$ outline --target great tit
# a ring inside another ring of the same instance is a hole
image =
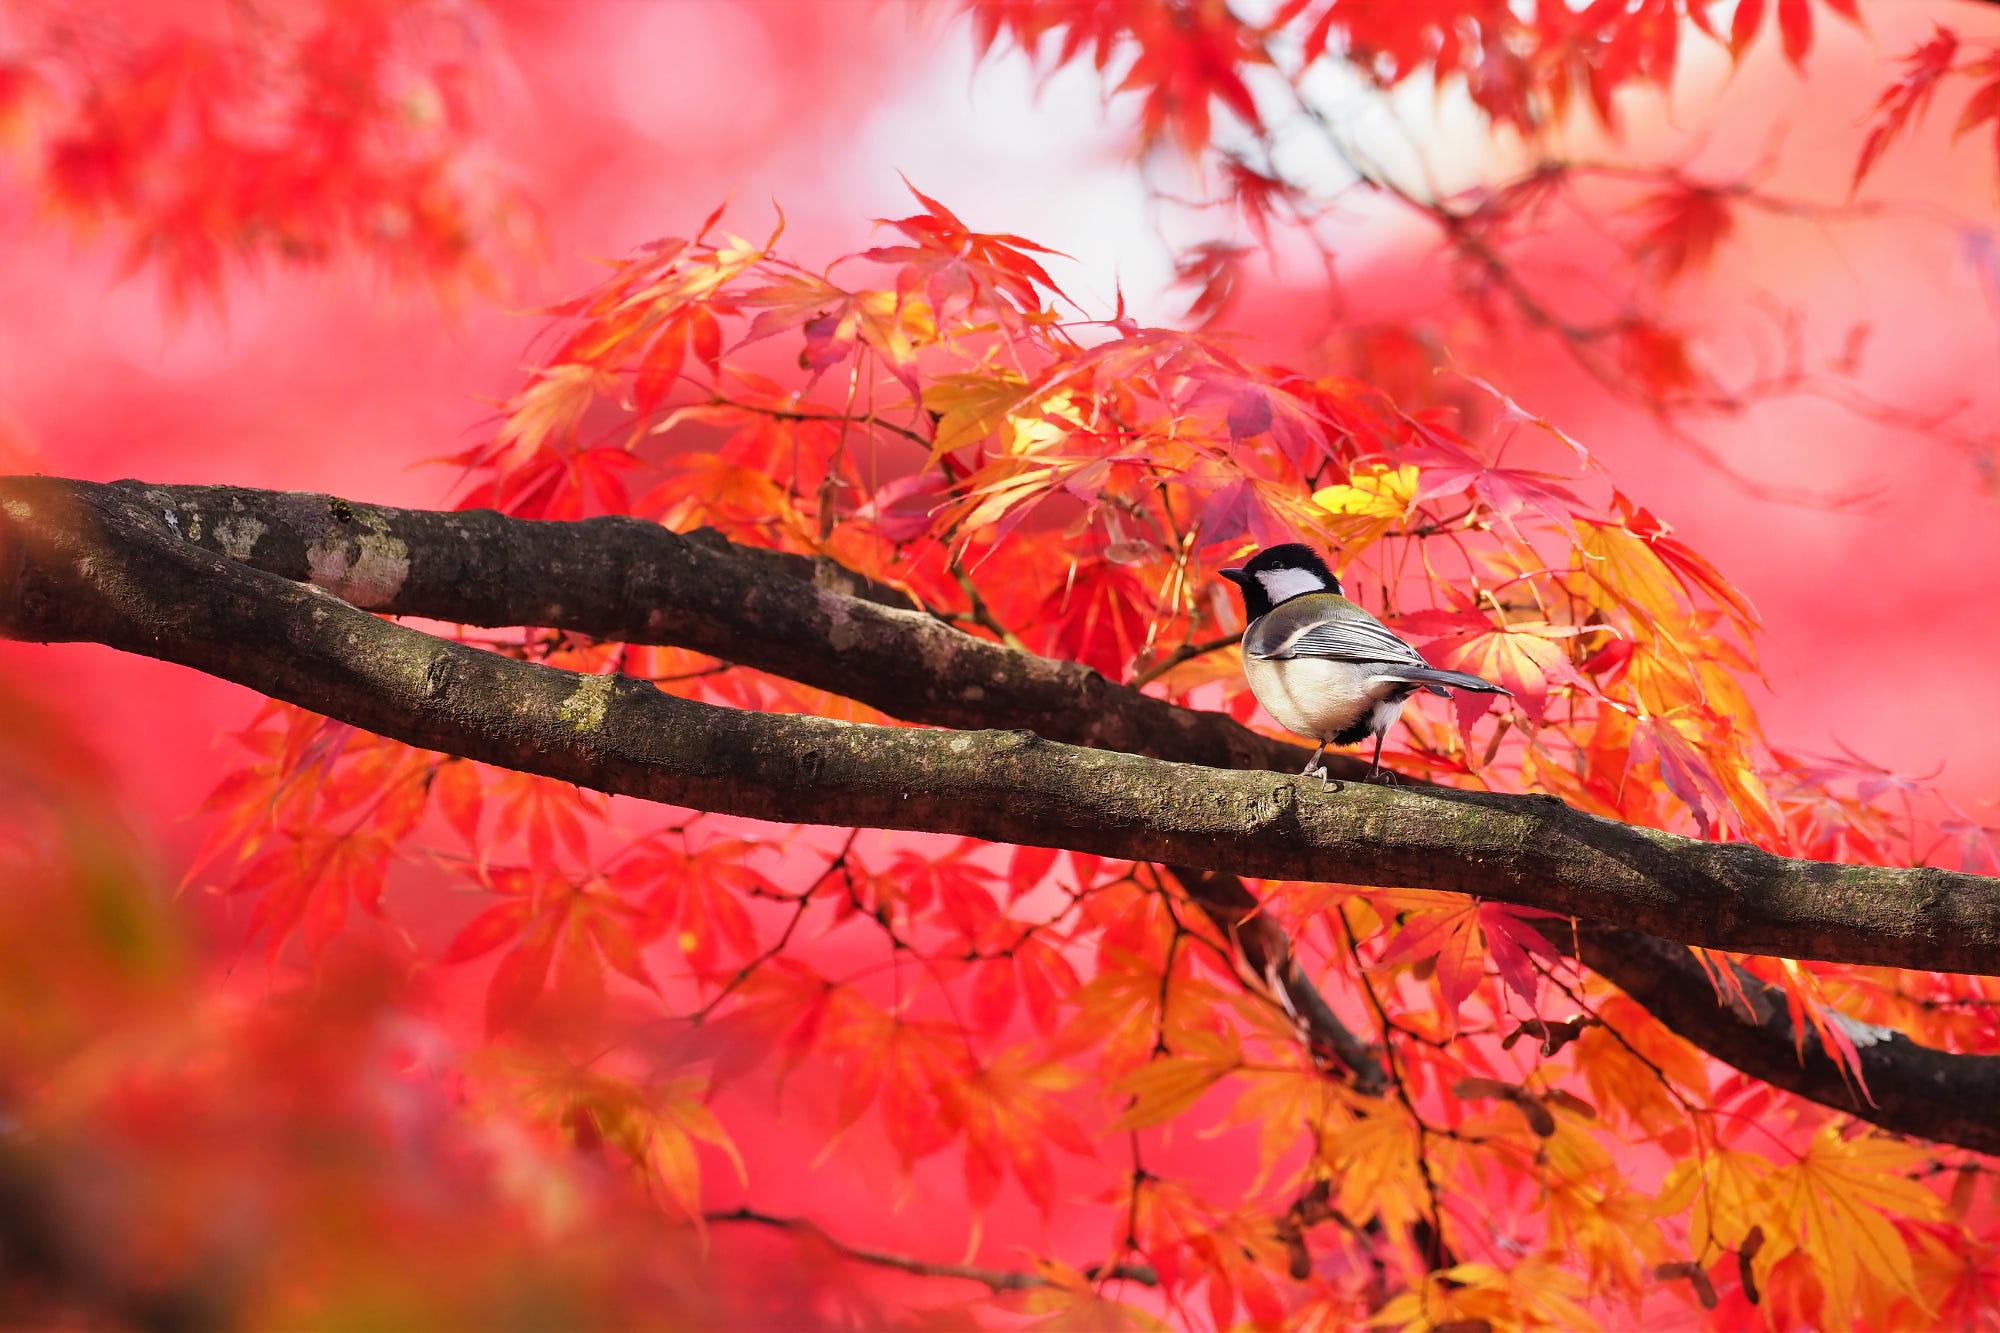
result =
[[[1435,668],[1370,614],[1342,595],[1340,582],[1313,549],[1290,542],[1262,550],[1242,567],[1220,570],[1241,592],[1248,622],[1242,641],[1244,670],[1253,694],[1274,720],[1293,733],[1318,743],[1302,774],[1326,774],[1319,761],[1327,744],[1349,745],[1373,735],[1376,747],[1368,778],[1378,775],[1384,737],[1399,717],[1406,700],[1419,688],[1449,698],[1447,687],[1502,695],[1511,693],[1475,675]]]

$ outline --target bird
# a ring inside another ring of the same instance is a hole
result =
[[[1398,719],[1405,703],[1419,688],[1449,698],[1447,687],[1503,695],[1512,693],[1475,675],[1432,667],[1415,649],[1343,594],[1340,582],[1317,552],[1302,543],[1286,543],[1263,549],[1242,566],[1218,571],[1241,592],[1247,623],[1242,639],[1244,672],[1255,698],[1280,726],[1318,745],[1300,776],[1328,776],[1320,761],[1327,744],[1350,745],[1374,736],[1375,747],[1368,780],[1377,778],[1385,735]]]

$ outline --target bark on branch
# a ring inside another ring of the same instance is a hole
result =
[[[733,545],[712,530],[683,535],[628,516],[550,523],[510,518],[491,511],[425,511],[362,505],[315,494],[125,482],[75,492],[94,505],[117,500],[154,516],[186,542],[295,581],[315,583],[365,610],[485,627],[529,626],[569,630],[603,640],[682,647],[848,697],[902,719],[961,729],[1032,729],[1045,739],[1137,754],[1168,744],[1178,761],[1215,767],[1299,771],[1309,751],[1261,736],[1224,715],[1184,709],[1111,682],[1089,666],[1032,655],[961,632],[894,589],[863,579],[833,562]],[[1329,768],[1335,778],[1360,777],[1366,766],[1339,755]],[[59,493],[84,484],[54,483]]]
[[[570,525],[355,505],[328,496],[20,478],[0,481],[0,635],[96,641],[184,663],[399,739],[610,790],[772,819],[932,829],[1207,867],[1175,873],[1212,918],[1269,924],[1223,892],[1237,873],[1444,888],[1644,926],[1662,936],[1736,950],[1991,973],[2000,884],[1973,876],[1802,863],[1600,821],[1534,797],[1308,785],[1262,773],[1223,773],[1074,750],[1008,734],[945,735],[731,712],[673,699],[635,681],[580,677],[503,659],[388,624],[291,580],[310,580],[379,611],[486,625],[548,625],[610,639],[685,646],[868,702],[906,720],[955,725],[1035,725],[1045,736],[1183,761],[1295,769],[1304,751],[1106,681],[1088,668],[1037,658],[963,634],[841,567],[611,518]],[[1722,1007],[1685,948],[1597,923],[1583,928],[1584,959],[1701,1047],[1756,1076],[1901,1131],[1994,1151],[1990,1059],[1927,1050],[1899,1038],[1862,1052],[1876,1106],[1861,1105],[1828,1063],[1797,1059],[1784,1020],[1752,1022]],[[1319,1041],[1366,1076],[1373,1059],[1332,1017],[1283,951],[1254,928],[1238,945],[1265,958]]]

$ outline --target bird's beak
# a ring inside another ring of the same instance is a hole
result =
[[[1226,568],[1218,571],[1219,576],[1241,587],[1246,583],[1248,577],[1243,569],[1239,568]]]

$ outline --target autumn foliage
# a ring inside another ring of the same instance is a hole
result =
[[[1373,1328],[1990,1327],[2000,1309],[2000,1228],[1983,1156],[1906,1138],[1777,1090],[1708,1056],[1570,957],[1568,919],[1457,895],[1312,883],[1253,883],[1330,1005],[1380,1056],[1379,1093],[1330,1063],[1168,871],[1075,853],[851,829],[783,828],[648,806],[393,743],[281,704],[246,705],[189,865],[151,866],[93,761],[34,690],[0,697],[0,1274],[36,1317],[296,1324],[577,1322]],[[1250,260],[1315,238],[1316,187],[1287,170],[1283,127],[1322,120],[1313,80],[1334,65],[1375,91],[1428,79],[1517,146],[1620,122],[1634,90],[1668,86],[1694,43],[1738,60],[1762,41],[1803,66],[1824,26],[1865,21],[1852,0],[1585,4],[964,0],[975,45],[1093,69],[1136,111],[1137,149],[1190,165],[1238,230],[1183,254],[1192,318],[1163,328],[1064,289],[1064,257],[924,193],[844,255],[790,240],[782,213],[747,201],[677,216],[540,321],[523,380],[473,441],[438,441],[438,500],[544,520],[623,514],[842,563],[968,631],[1267,729],[1240,671],[1241,609],[1215,572],[1263,544],[1304,539],[1328,551],[1353,595],[1440,666],[1478,673],[1512,692],[1411,707],[1387,758],[1409,781],[1549,795],[1602,817],[1823,860],[1996,869],[1992,829],[1917,778],[1765,733],[1753,702],[1764,632],[1749,598],[1574,433],[1431,330],[1355,326],[1287,364],[1230,319]],[[167,300],[227,305],[236,267],[363,260],[466,300],[522,253],[530,207],[491,165],[458,5],[361,0],[255,6],[268,22],[60,21],[2,5],[20,45],[0,52],[0,111],[23,190],[164,280]],[[1557,155],[1479,197],[1430,197],[1380,176],[1371,187],[1427,223],[1457,272],[1467,338],[1538,336],[1607,390],[1675,424],[1760,389],[1718,379],[1656,296],[1700,275],[1745,211],[1790,205],[1673,167],[1617,175]],[[1990,978],[1704,954],[1719,994],[1748,974],[1782,988],[1797,1033],[1861,1080],[1857,1051],[1887,1028],[1947,1052],[2000,1052]],[[680,649],[459,629],[491,650],[738,707],[890,722],[854,702]],[[2000,65],[1980,40],[1943,29],[1884,75],[1877,118],[1854,134],[1854,188],[1956,88],[1960,135],[1995,121]],[[1613,219],[1607,309],[1577,316],[1513,263],[1558,195]],[[946,1231],[897,1219],[909,1197],[946,1201]],[[1794,387],[1830,367],[1791,362],[1769,377]],[[193,923],[197,902],[228,923],[218,943]]]

